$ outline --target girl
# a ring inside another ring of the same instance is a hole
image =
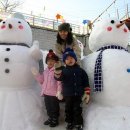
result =
[[[49,52],[46,57],[46,61],[47,67],[43,72],[41,75],[36,68],[32,68],[31,70],[36,79],[41,85],[42,87],[41,96],[44,96],[44,99],[47,112],[48,118],[49,119],[44,122],[44,125],[50,125],[50,127],[54,127],[58,125],[59,121],[58,123],[59,111],[59,103],[58,99],[61,100],[62,100],[63,97],[62,96],[60,93],[61,93],[61,82],[55,80],[54,77],[54,64],[59,60],[58,56],[56,56],[54,52],[52,51],[54,50],[49,50]]]

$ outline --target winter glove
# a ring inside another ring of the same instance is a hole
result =
[[[31,71],[34,76],[36,76],[40,73],[38,71],[34,66],[33,68],[32,66]]]
[[[54,73],[56,77],[60,77],[61,73],[62,73],[62,69],[63,67],[61,62],[59,61],[55,63],[54,66]]]
[[[82,98],[82,102],[83,100],[87,105],[90,99],[90,88],[88,88],[90,87],[86,88],[84,94]]]
[[[63,96],[61,92],[59,90],[56,94],[56,98],[57,96],[58,100],[62,100],[63,98]]]

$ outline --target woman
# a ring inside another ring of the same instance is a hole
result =
[[[67,48],[73,49],[76,54],[76,55],[78,59],[78,63],[80,64],[81,54],[81,50],[78,43],[77,39],[75,38],[74,37],[72,33],[72,28],[71,28],[69,23],[63,23],[58,26],[57,42],[55,45],[55,53],[57,54],[61,61],[62,61],[62,57],[65,50]]]

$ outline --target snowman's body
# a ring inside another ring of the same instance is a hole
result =
[[[31,45],[31,36],[30,32],[28,24],[26,29],[26,22],[20,19],[10,18],[0,24],[1,29],[0,30],[0,35],[1,33],[0,40],[0,130],[40,130],[42,126],[43,116],[42,110],[43,108],[41,98],[39,92],[39,85],[35,80],[31,72],[31,67],[34,67],[38,68],[38,61],[32,56],[32,52],[34,53],[33,49],[29,47],[21,45],[20,44],[23,43],[28,44],[26,45]],[[20,24],[17,29],[17,23]],[[7,35],[8,36],[4,37],[6,33]],[[29,30],[27,32],[26,34],[26,30]],[[19,38],[20,42],[20,43],[18,41]],[[7,28],[10,27],[12,28]]]
[[[84,120],[85,118],[85,126],[84,130],[124,130],[122,129],[129,130],[130,128],[130,122],[129,124],[130,116],[130,100],[129,102],[130,96],[130,72],[129,74],[130,66],[130,53],[124,50],[114,49],[107,49],[103,51],[102,56],[102,69],[103,85],[103,89],[101,92],[92,92],[92,96],[91,101],[85,113]],[[94,79],[94,75],[95,63],[97,58],[100,51],[96,52],[96,50],[103,46],[110,45],[118,45],[123,47],[126,48],[126,42],[128,34],[125,31],[123,34],[123,29],[126,29],[125,25],[119,29],[119,34],[121,29],[123,36],[124,34],[124,42],[121,35],[121,39],[117,33],[117,36],[113,34],[112,33],[113,37],[110,37],[111,33],[111,31],[109,36],[109,33],[111,25],[109,25],[109,22],[106,22],[106,26],[103,26],[102,29],[104,29],[102,35],[98,34],[98,33],[94,35],[99,35],[94,37],[94,36],[93,32],[90,37],[90,47],[92,51],[93,49],[93,53],[87,56],[83,59],[83,65],[89,77],[90,81],[90,85],[93,91]],[[114,37],[117,37],[119,42],[114,41]],[[104,35],[106,30],[107,34],[106,36]],[[97,40],[97,43],[92,42],[95,41]],[[119,23],[116,20],[116,24]],[[107,26],[108,28],[108,33],[107,30]],[[114,30],[114,27],[111,28]],[[93,39],[95,38],[96,40]]]
[[[31,74],[30,67],[35,66],[37,65],[35,61],[33,59],[29,54],[29,48],[25,46],[13,45],[0,45],[0,67],[0,88],[5,88],[9,86],[12,88],[16,86],[17,89],[18,85],[20,87],[25,85],[25,87],[30,86],[35,82],[33,81],[32,83],[33,75]],[[5,60],[8,59],[7,61]],[[26,72],[26,76],[25,74]]]

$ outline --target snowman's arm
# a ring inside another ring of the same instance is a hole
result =
[[[39,42],[38,41],[34,41],[33,44],[34,45],[30,48],[29,53],[31,57],[37,61],[39,61],[44,58],[43,57],[42,53],[39,48]]]
[[[39,72],[41,75],[44,69],[43,60],[43,55],[40,49],[39,48],[39,42],[38,41],[34,41],[33,44],[34,45],[30,48],[29,53],[32,58],[39,63]]]

